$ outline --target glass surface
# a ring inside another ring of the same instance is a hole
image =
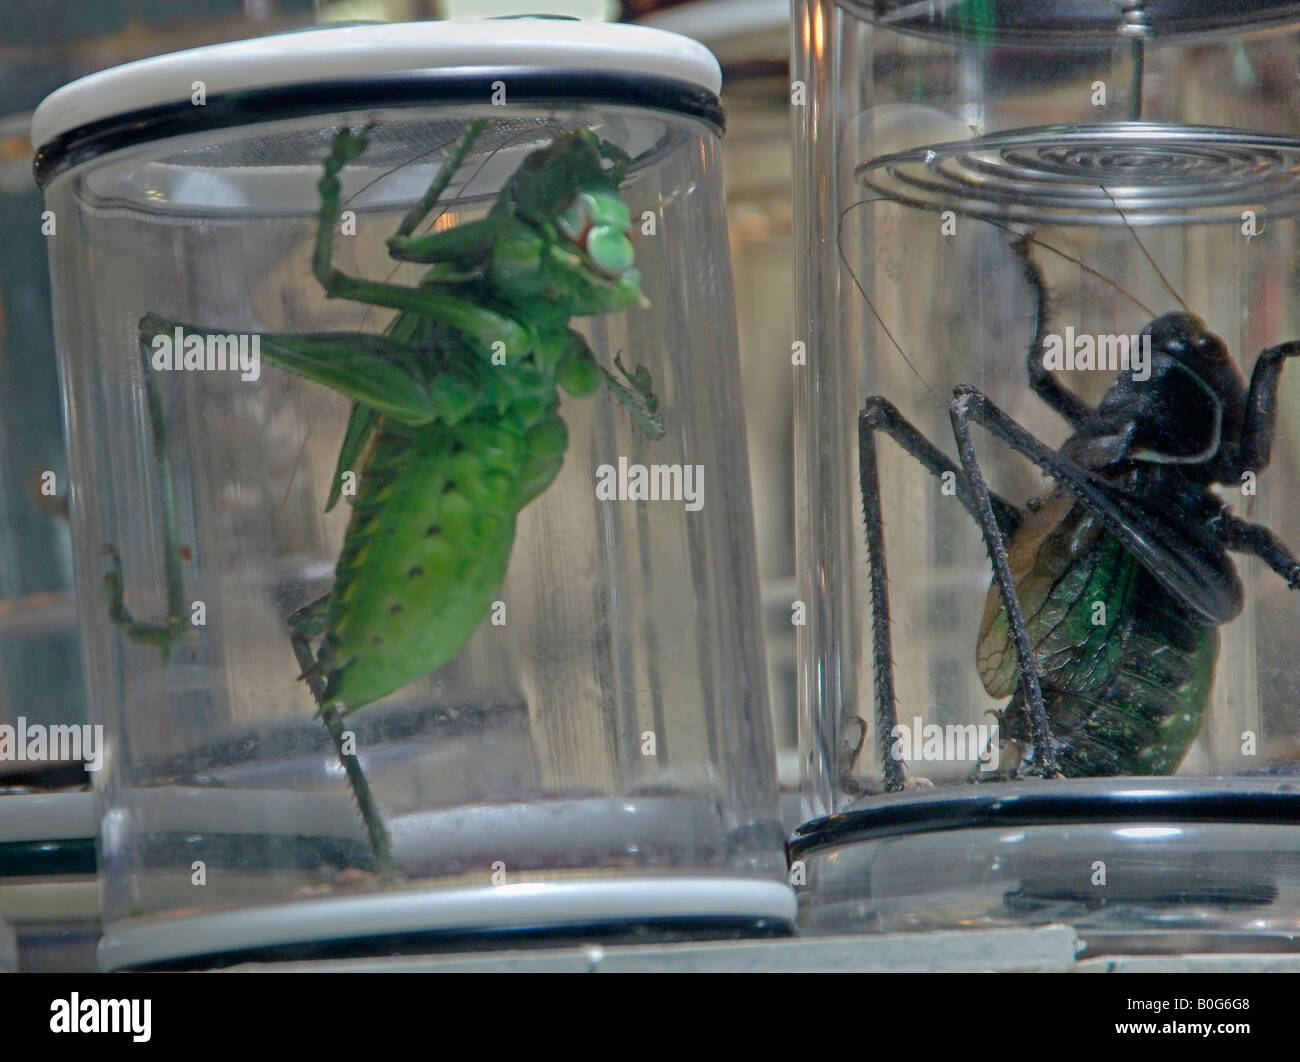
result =
[[[1044,38],[889,23],[888,11],[874,26],[860,4],[795,3],[796,74],[808,97],[796,108],[796,231],[813,252],[797,260],[810,367],[799,376],[796,413],[799,585],[810,622],[799,630],[805,813],[878,812],[911,800],[919,789],[1016,780],[1033,752],[1014,654],[996,631],[981,645],[981,622],[1006,624],[980,525],[964,506],[951,408],[955,387],[970,384],[1053,453],[1073,434],[1067,420],[1030,386],[1026,360],[1036,359],[1092,410],[1117,382],[1116,364],[1043,362],[1053,348],[1117,352],[1159,315],[1189,311],[1225,343],[1229,361],[1248,381],[1260,351],[1300,336],[1294,289],[1300,116],[1294,25],[1255,33],[1183,36],[1173,15],[1146,38],[1130,30],[1057,26]],[[973,451],[987,486],[1021,513],[1009,560],[1029,617],[1058,758],[1074,777],[1156,774],[1215,779],[1293,773],[1300,758],[1299,592],[1257,555],[1231,553],[1243,605],[1232,619],[1188,618],[1151,568],[1168,576],[1183,563],[1217,589],[1232,579],[1176,546],[1133,568],[1131,551],[1098,555],[1106,540],[1067,528],[1071,497],[1053,500],[1054,482],[1039,468],[972,420]],[[1220,504],[1300,551],[1300,511],[1292,501],[1300,464],[1300,365],[1283,364],[1270,462],[1180,498],[1175,476],[1132,479],[1142,449],[1168,468],[1204,468],[1220,410],[1221,441],[1238,439],[1246,396],[1223,384],[1212,398],[1201,387],[1142,415],[1143,440],[1112,463],[1077,439],[1066,451],[1112,485],[1137,491],[1160,528],[1202,527]],[[877,712],[870,580],[859,463],[859,411],[881,395],[941,454],[933,476],[883,431],[876,434],[898,732],[887,733]],[[1047,311],[1041,346],[1035,346],[1036,271]],[[1034,601],[1028,573],[1036,557],[1051,594]],[[1096,443],[1105,432],[1082,411],[1074,431]],[[910,792],[883,795],[892,758]],[[1142,397],[1137,360],[1125,394]],[[1088,562],[1104,577],[1085,585],[1078,572]],[[1152,444],[1162,408],[1171,422]]]
[[[351,504],[324,513],[349,412],[347,397],[264,362],[256,381],[229,371],[156,372],[171,479],[155,453],[136,325],[146,311],[229,333],[382,331],[393,312],[325,296],[311,271],[321,165],[338,125],[374,122],[367,151],[342,171],[344,208],[355,213],[355,233],[336,236],[334,267],[356,276],[414,285],[428,267],[393,262],[384,245],[473,117],[491,121],[440,201],[434,227],[442,233],[487,213],[507,179],[561,130],[585,126],[635,159],[621,188],[630,206],[636,261],[650,308],[572,319],[604,366],[644,364],[659,402],[664,437],[649,440],[609,390],[561,402],[569,439],[559,477],[520,513],[507,575],[490,616],[447,665],[346,717],[406,885],[492,884],[596,875],[737,876],[780,881],[784,866],[766,693],[730,275],[715,133],[692,119],[634,109],[432,108],[273,123],[121,151],[59,176],[46,191],[66,238],[52,247],[60,356],[68,406],[80,599],[94,712],[109,728],[109,762],[100,796],[105,922],[120,927],[133,919],[373,888],[375,863],[351,794],[291,648],[287,617],[331,588]],[[166,611],[165,488],[171,482],[188,624],[167,658],[113,626],[100,591],[109,544],[121,551],[128,609],[149,620]],[[669,498],[601,497],[623,466],[668,466]],[[193,626],[193,603],[202,601],[205,625]],[[198,861],[208,872],[203,889],[192,881]]]
[[[783,785],[797,785],[797,720],[795,690],[794,563],[792,485],[793,367],[791,361],[793,248],[791,225],[791,157],[788,116],[788,76],[744,76],[743,67],[733,76],[723,74],[730,93],[726,99],[728,126],[724,161],[732,267],[736,280],[737,313],[765,634],[774,725]]]

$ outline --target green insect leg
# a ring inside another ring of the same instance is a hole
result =
[[[438,415],[425,385],[420,353],[415,347],[389,337],[363,333],[279,334],[263,332],[257,336],[260,355],[273,364],[334,389],[404,423],[423,424]],[[219,330],[173,321],[151,313],[140,321],[141,344],[146,349],[158,335],[173,335],[178,328],[185,338],[223,335]]]
[[[407,213],[397,231],[397,237],[408,237],[434,207],[474,144],[490,123],[487,119],[474,119],[468,125],[465,132],[442,165],[436,177],[420,202]]]
[[[651,440],[664,436],[663,418],[658,411],[658,401],[648,369],[638,363],[635,373],[629,373],[621,361],[621,355],[615,357],[615,365],[631,387],[627,386],[601,364],[579,333],[567,330],[554,354],[557,383],[568,393],[576,398],[591,395],[602,379],[617,401],[627,409],[642,432]]]
[[[340,383],[358,381],[352,397],[380,404],[394,418],[422,422],[436,416],[426,390],[412,387],[411,355],[394,340],[372,335],[289,336],[262,336],[262,353],[273,363],[342,390]],[[158,645],[166,658],[170,645],[186,628],[170,464],[165,444],[160,398],[148,351],[155,336],[173,334],[178,326],[185,335],[209,335],[212,331],[179,324],[152,314],[140,321],[140,341],[155,455],[161,470],[167,556],[168,616],[164,622],[152,624],[134,620],[124,606],[121,561],[115,548],[105,547],[113,563],[103,582],[111,619],[134,641]],[[342,764],[366,825],[379,877],[387,883],[396,877],[387,832],[358,759],[344,751],[344,730],[338,710],[321,706],[323,686],[309,642],[323,631],[322,611],[328,607],[328,596],[296,613],[290,622],[293,648]]]
[[[481,261],[487,257],[505,225],[506,220],[498,215],[462,223],[446,230],[417,237],[393,236],[387,242],[390,254],[395,260],[429,264],[436,263],[445,265]],[[440,278],[441,274],[435,269],[424,277],[426,283]]]
[[[331,265],[334,234],[338,227],[341,206],[338,173],[365,150],[366,138],[345,128],[336,135],[319,184],[321,204],[313,264],[313,272],[329,297],[350,299],[369,305],[389,307],[440,321],[472,337],[482,351],[491,352],[495,343],[503,343],[507,358],[521,357],[531,349],[533,340],[530,330],[514,320],[432,286],[412,287],[350,277]]]
[[[103,578],[102,592],[108,604],[110,620],[122,629],[129,639],[138,643],[155,645],[161,650],[164,660],[168,657],[172,643],[184,633],[186,625],[181,609],[179,579],[175,584],[175,593],[170,575],[168,581],[169,613],[165,620],[158,622],[136,620],[125,606],[124,600],[125,594],[121,558],[116,546],[104,545],[103,552],[110,560],[110,568]]]
[[[388,885],[397,879],[388,833],[366,777],[355,754],[346,751],[346,734],[341,715],[335,707],[325,705],[323,699],[325,680],[310,645],[311,641],[325,632],[333,594],[327,594],[295,611],[289,618],[291,644],[306,682],[313,695],[340,762],[343,766],[366,828],[380,881]]]
[[[136,620],[125,605],[125,584],[120,553],[115,546],[105,545],[102,550],[109,557],[110,569],[103,577],[102,592],[108,604],[110,620],[134,642],[158,646],[165,661],[172,645],[187,629],[181,569],[181,559],[175,511],[175,500],[160,392],[149,361],[147,341],[142,331],[140,344],[142,367],[154,460],[160,471],[163,519],[165,577],[167,597],[167,616],[160,622]]]

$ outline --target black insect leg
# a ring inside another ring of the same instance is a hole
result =
[[[991,496],[978,465],[968,421],[974,419],[1032,459],[1036,453],[1049,449],[1007,418],[976,388],[964,386],[956,389],[950,408],[950,416],[963,470],[976,503],[978,519],[981,525],[1012,641],[1016,650],[1020,673],[1020,690],[1029,720],[1034,752],[1028,772],[1052,778],[1059,775],[1054,745],[1043,699],[1040,681],[1022,610],[1014,586],[1006,550],[1006,537],[999,524]]]
[[[325,632],[332,594],[326,594],[297,610],[289,617],[290,641],[304,679],[312,693],[339,760],[344,769],[366,828],[380,881],[388,885],[397,878],[389,839],[380,811],[355,751],[347,751],[347,735],[339,709],[322,703],[326,681],[311,647],[311,640]]]
[[[1044,344],[1049,316],[1049,299],[1047,289],[1040,272],[1029,252],[1031,237],[1026,234],[1012,241],[1011,248],[1020,260],[1022,272],[1034,295],[1034,332],[1026,352],[1026,362],[1030,386],[1041,399],[1076,429],[1093,416],[1093,410],[1060,382],[1053,372],[1046,368],[1043,357]]]
[[[868,553],[873,633],[873,669],[878,748],[884,768],[884,780],[887,791],[900,791],[905,785],[902,764],[890,754],[897,719],[892,657],[887,576],[875,437],[875,431],[884,431],[937,479],[951,473],[960,502],[978,519],[977,507],[960,470],[903,417],[888,400],[875,395],[868,399],[859,416],[859,471]],[[995,524],[1007,535],[1020,523],[1021,513],[1013,504],[986,492]]]
[[[1211,522],[1210,529],[1215,538],[1226,548],[1239,552],[1249,553],[1259,557],[1283,578],[1291,589],[1300,589],[1300,560],[1267,528],[1224,513]]]
[[[1276,399],[1281,370],[1286,359],[1300,354],[1300,342],[1291,341],[1264,350],[1258,357],[1252,371],[1236,467],[1223,474],[1223,483],[1248,471],[1257,471],[1266,467],[1270,460],[1277,413]],[[1251,553],[1261,558],[1293,588],[1300,588],[1300,562],[1270,530],[1224,512],[1210,521],[1209,530],[1222,545],[1234,551]]]
[[[1281,369],[1285,359],[1300,354],[1300,341],[1291,341],[1265,350],[1259,356],[1252,371],[1247,401],[1246,415],[1242,430],[1239,464],[1242,471],[1263,469],[1269,462],[1276,418],[1276,397]]]

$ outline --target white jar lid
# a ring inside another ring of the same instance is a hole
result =
[[[44,154],[54,143],[145,111],[153,114],[181,106],[210,120],[210,105],[230,95],[378,78],[413,72],[498,69],[516,76],[522,71],[613,76],[625,82],[627,102],[634,102],[638,82],[674,82],[716,97],[722,82],[718,63],[705,46],[684,37],[647,27],[544,18],[476,19],[325,27],[197,48],[133,62],[89,75],[57,89],[40,104],[32,117],[31,140]],[[196,82],[202,82],[206,103],[202,109],[191,104]]]

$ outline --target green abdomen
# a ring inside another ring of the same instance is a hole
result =
[[[528,431],[510,412],[481,411],[452,427],[440,422],[420,428],[381,432],[366,467],[337,569],[326,633],[319,656],[327,676],[324,702],[355,710],[432,671],[456,655],[486,617],[504,579],[514,539],[517,512],[527,499],[521,488],[530,467]],[[562,459],[562,451],[553,459],[552,479]]]

